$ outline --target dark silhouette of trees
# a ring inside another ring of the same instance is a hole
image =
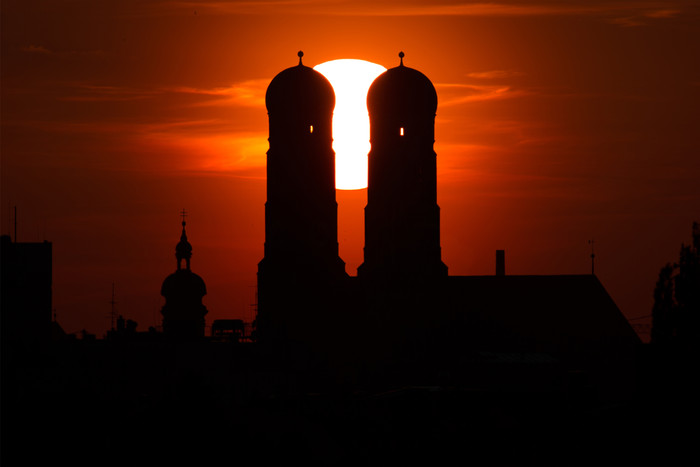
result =
[[[692,232],[692,242],[689,246],[682,243],[678,263],[669,263],[662,267],[659,276],[654,292],[654,303],[652,311],[652,328],[651,339],[653,343],[665,345],[679,345],[686,348],[690,347],[698,349],[700,344],[700,225],[694,221]]]

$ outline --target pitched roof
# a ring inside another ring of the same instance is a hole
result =
[[[469,337],[483,348],[517,348],[528,347],[536,351],[542,350],[581,351],[588,347],[635,345],[640,340],[596,276],[591,275],[521,276],[505,276],[452,276],[448,278],[446,294],[447,305],[454,317],[459,317],[467,329],[471,329]]]

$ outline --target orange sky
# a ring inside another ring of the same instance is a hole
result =
[[[179,238],[179,209],[188,209],[188,235],[194,248],[192,267],[207,283],[208,320],[229,317],[251,318],[258,260],[262,259],[267,123],[263,92],[276,73],[297,63],[296,52],[302,49],[308,66],[339,58],[361,59],[396,67],[398,50],[406,52],[405,64],[424,72],[435,84],[439,99],[435,146],[438,156],[438,201],[441,207],[443,259],[452,274],[493,274],[495,249],[505,249],[508,274],[561,274],[590,272],[588,239],[595,238],[598,276],[627,317],[648,315],[658,269],[676,258],[681,242],[689,242],[692,221],[700,218],[700,7],[690,1],[465,2],[281,0],[253,2],[25,1],[2,1],[2,233],[12,233],[11,208],[18,205],[18,240],[54,242],[54,303],[59,321],[69,333],[85,328],[100,335],[109,327],[111,284],[115,281],[119,313],[138,322],[140,331],[160,322],[160,283],[175,268],[174,247]],[[352,276],[362,260],[364,192],[338,192],[341,254]]]

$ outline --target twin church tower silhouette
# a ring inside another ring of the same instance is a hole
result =
[[[437,93],[431,82],[424,74],[403,64],[403,52],[399,66],[387,70],[374,81],[367,94],[370,128],[370,143],[367,205],[365,209],[365,236],[364,259],[356,277],[349,277],[338,251],[337,205],[335,183],[335,154],[332,147],[332,128],[335,94],[329,81],[320,73],[302,63],[303,52],[299,52],[299,64],[280,72],[271,82],[265,95],[269,119],[269,150],[267,154],[267,201],[265,205],[265,236],[264,257],[258,266],[258,328],[260,341],[327,341],[319,335],[333,336],[334,341],[355,325],[349,322],[355,320],[377,299],[377,289],[394,290],[397,285],[416,282],[428,284],[447,276],[447,268],[441,260],[439,207],[437,203],[436,154],[433,148]]]
[[[369,277],[404,275],[438,276],[447,274],[447,269],[441,261],[439,208],[437,204],[436,175],[436,154],[433,149],[437,94],[430,80],[420,72],[404,65],[401,52],[401,64],[377,77],[367,94],[372,149],[369,154],[368,201],[366,209],[365,260],[358,270],[359,275]],[[302,64],[301,51],[299,64],[278,74],[269,85],[266,96],[270,132],[267,159],[267,186],[265,258],[261,264],[261,275],[275,268],[275,263],[300,265],[306,272],[338,276],[343,274],[344,266],[338,255],[334,152],[332,148],[332,122],[335,99],[332,86],[320,73]]]

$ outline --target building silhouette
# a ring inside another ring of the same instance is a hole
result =
[[[52,318],[52,242],[13,242],[10,236],[4,234],[0,240],[0,270],[1,290],[0,294],[2,339],[4,344],[21,343],[35,344],[41,342],[46,342],[50,339],[53,325]]]
[[[307,344],[312,336],[323,332],[321,323],[327,310],[327,304],[347,277],[344,263],[338,255],[337,226],[337,204],[335,196],[335,160],[332,145],[332,119],[335,97],[332,86],[324,76],[302,63],[303,52],[299,52],[299,65],[284,70],[273,79],[266,92],[266,102],[269,118],[269,149],[267,153],[267,201],[265,205],[265,234],[264,257],[258,266],[258,311],[257,324],[260,339],[279,343],[293,340]],[[300,320],[302,314],[309,319]]]
[[[365,237],[364,262],[358,269],[358,275],[371,281],[422,280],[429,278],[441,278],[447,276],[447,268],[441,260],[439,207],[437,201],[436,153],[433,149],[437,94],[430,80],[423,73],[403,65],[402,52],[400,66],[388,70],[377,78],[368,90],[367,103],[370,119],[370,134],[371,150],[369,154],[368,181],[368,201],[365,210]]]
[[[165,299],[165,304],[161,310],[163,317],[163,331],[167,338],[178,340],[192,340],[204,338],[206,308],[202,303],[202,298],[207,293],[205,284],[202,278],[191,271],[190,262],[192,254],[192,247],[187,238],[185,227],[186,223],[184,219],[185,214],[183,209],[182,233],[180,239],[175,249],[175,255],[177,262],[177,269],[164,280],[161,289],[161,294]]]
[[[334,98],[332,87],[321,74],[301,64],[301,51],[299,64],[278,74],[268,86],[266,101],[269,116],[270,148],[268,152],[265,254],[258,271],[259,334],[260,342],[319,349],[338,366],[373,367],[380,373],[415,374],[440,372],[453,375],[463,369],[465,361],[485,363],[499,354],[520,356],[511,361],[540,361],[532,355],[546,355],[570,370],[599,373],[618,380],[621,389],[630,380],[624,369],[631,365],[639,339],[595,275],[506,276],[505,251],[496,252],[496,276],[449,276],[441,257],[434,128],[438,100],[434,86],[422,72],[405,66],[401,52],[399,65],[384,72],[371,85],[367,95],[371,144],[365,224],[364,260],[356,277],[347,276],[337,250],[337,224],[331,131]],[[616,386],[607,379],[607,388]]]

